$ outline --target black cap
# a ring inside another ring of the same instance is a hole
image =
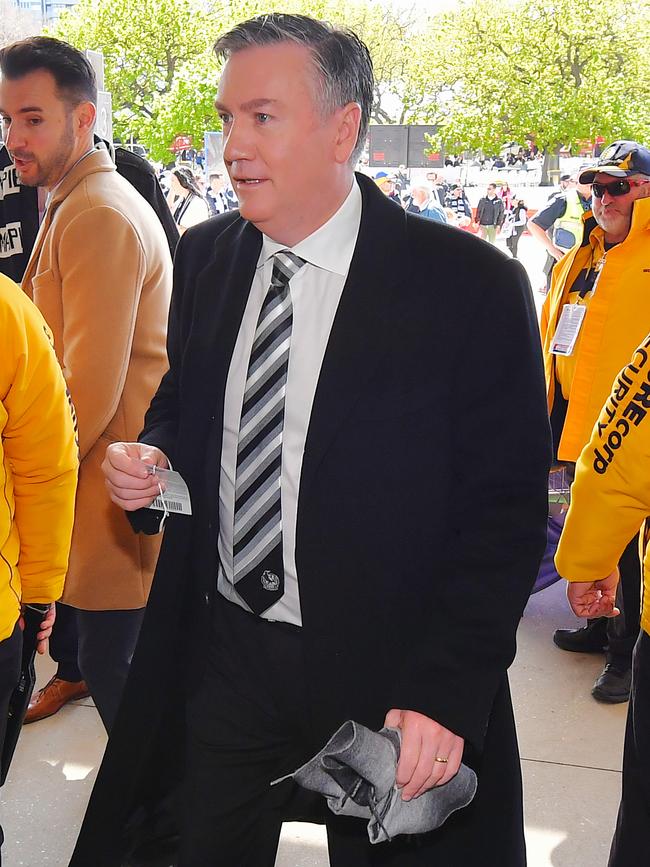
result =
[[[650,150],[633,141],[621,140],[614,142],[603,151],[596,165],[582,171],[579,177],[579,183],[591,184],[598,173],[602,173],[621,178],[636,174],[642,174],[650,176]]]

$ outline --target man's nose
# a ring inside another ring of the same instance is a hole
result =
[[[253,157],[254,150],[251,139],[244,122],[233,120],[231,122],[225,138],[223,156],[225,162],[229,164],[238,160],[249,159]]]
[[[4,131],[5,145],[10,154],[24,146],[24,136],[21,136],[18,129],[15,124],[11,123],[5,126]]]
[[[610,194],[609,190],[605,189],[602,196],[601,201],[603,205],[611,204],[616,198]]]

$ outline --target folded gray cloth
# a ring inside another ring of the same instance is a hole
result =
[[[398,835],[424,833],[439,827],[453,812],[471,803],[477,788],[477,779],[473,770],[462,764],[457,774],[445,785],[436,787],[409,801],[403,801],[395,782],[396,770],[400,754],[401,734],[398,729],[384,728],[375,732],[353,721],[346,721],[320,752],[300,768],[281,780],[291,778],[305,788],[323,794],[334,814],[368,819],[368,833],[371,844],[389,840]]]

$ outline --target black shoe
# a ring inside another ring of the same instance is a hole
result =
[[[553,636],[553,643],[561,649],[572,652],[593,653],[604,651],[607,644],[606,623],[606,617],[587,621],[586,627],[570,629],[557,629]]]
[[[592,696],[597,700],[604,703],[621,703],[629,701],[631,685],[631,665],[625,668],[614,663],[608,662],[599,676],[596,680],[592,689]]]

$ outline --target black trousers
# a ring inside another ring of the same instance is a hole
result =
[[[11,635],[0,643],[0,753],[4,742],[9,702],[12,693],[18,682],[20,674],[22,647],[22,632],[17,623]],[[0,848],[4,840],[4,835],[0,826]]]
[[[623,761],[622,796],[615,833],[610,854],[609,867],[635,867],[646,859],[648,831],[650,827],[650,636],[642,631],[634,651],[632,689],[628,710]]]
[[[109,735],[117,714],[144,616],[145,608],[131,610],[109,611],[94,611],[76,610],[78,638],[78,660],[80,672],[87,685],[105,727]]]
[[[56,606],[56,619],[49,642],[49,652],[52,659],[57,662],[57,677],[68,682],[78,682],[83,679],[78,664],[78,641],[76,609],[57,601]]]
[[[519,241],[524,230],[524,226],[520,229],[516,229],[511,236],[506,239],[506,245],[512,254],[513,258],[517,258],[518,254],[518,247]]]
[[[144,615],[145,608],[131,610],[87,611],[57,603],[57,618],[50,644],[51,657],[58,663],[57,677],[73,682],[85,680],[106,729],[110,733],[119,706]]]
[[[617,604],[621,612],[619,616],[606,619],[606,628],[608,645],[607,660],[626,666],[631,665],[633,652],[640,632],[641,586],[642,581],[639,548],[639,539],[637,534],[629,543],[619,561],[620,580],[617,592]]]
[[[427,835],[397,838],[389,844],[370,846],[365,821],[334,816],[319,797],[316,810],[304,800],[300,789],[288,780],[272,787],[270,782],[296,769],[324,745],[314,739],[305,668],[301,630],[285,624],[270,623],[250,615],[217,595],[213,630],[203,682],[188,706],[188,730],[179,867],[274,867],[282,820],[305,818],[326,822],[331,867],[430,867],[434,863],[452,867],[468,867],[469,863],[497,864],[501,867],[525,867],[521,798],[521,779],[509,693],[505,684],[495,706],[486,741],[483,766],[478,767],[479,791],[471,806],[453,815],[443,827]]]

